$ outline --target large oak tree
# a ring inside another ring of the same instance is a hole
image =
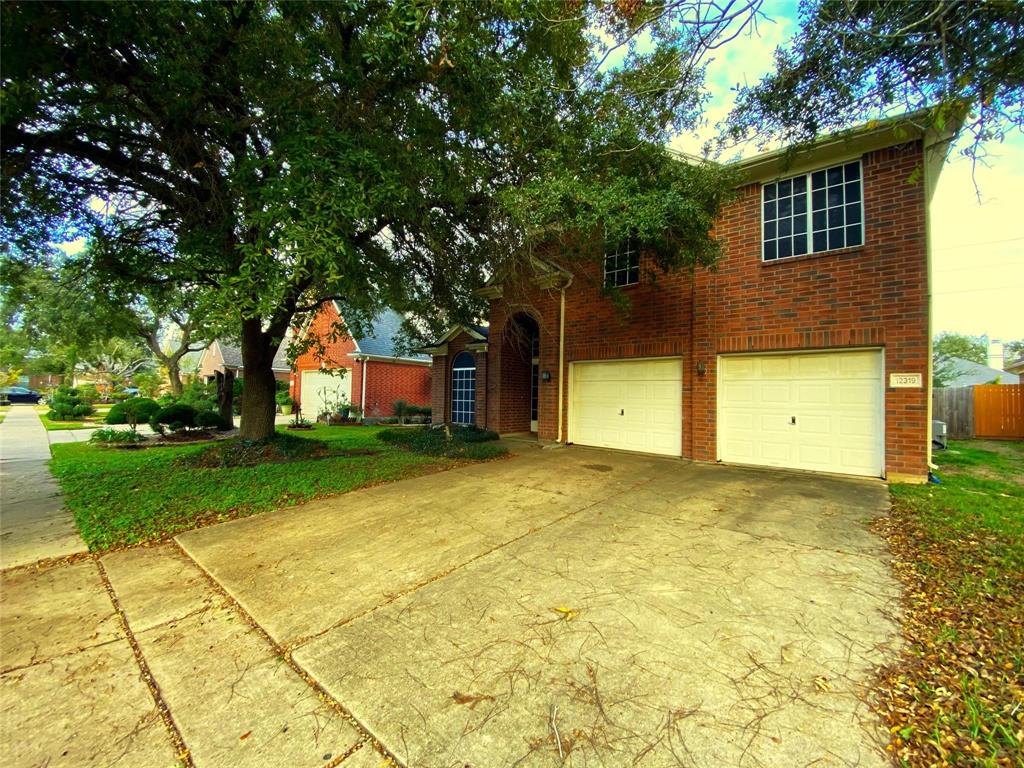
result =
[[[538,242],[633,234],[655,251],[665,269],[712,263],[718,253],[708,230],[729,187],[728,175],[707,165],[678,163],[663,148],[670,133],[693,126],[702,102],[700,54],[752,12],[758,3],[681,2],[651,7],[635,2],[481,2],[345,0],[333,2],[225,2],[105,3],[7,2],[2,18],[4,230],[10,253],[24,259],[52,222],[88,215],[96,199],[116,201],[128,220],[114,231],[138,234],[140,222],[173,238],[168,248],[134,248],[135,236],[108,239],[100,276],[156,285],[194,285],[210,292],[210,317],[233,322],[241,341],[246,383],[241,436],[258,440],[273,433],[273,356],[290,326],[329,298],[343,301],[349,325],[358,325],[384,304],[412,312],[429,325],[470,318],[481,309],[474,292],[487,275],[527,256]]]

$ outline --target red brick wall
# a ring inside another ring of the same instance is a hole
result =
[[[639,357],[681,356],[683,360],[683,455],[708,462],[717,459],[715,374],[718,353],[884,346],[886,373],[899,371],[927,373],[928,326],[924,188],[921,181],[922,147],[918,142],[866,154],[863,160],[866,236],[864,246],[767,263],[760,261],[760,184],[746,185],[723,213],[715,233],[723,244],[723,256],[715,272],[644,275],[640,284],[622,290],[632,306],[626,314],[600,293],[600,266],[583,269],[566,292],[565,385],[563,413],[567,431],[569,414],[568,367],[571,361]],[[553,381],[540,385],[540,438],[557,438],[559,291],[538,289],[527,296],[506,297],[491,303],[491,328],[488,424],[502,432],[521,421],[518,411],[521,398],[509,376],[501,371],[507,353],[499,342],[510,315],[526,306],[541,326],[541,370],[550,370]],[[923,476],[927,471],[927,389],[886,389],[886,471]],[[695,371],[698,361],[705,364],[707,372],[699,377]],[[645,259],[641,270],[653,271]]]
[[[396,363],[370,360],[356,365],[360,368],[359,374],[362,375],[361,366],[366,364],[366,395],[364,416],[373,417],[385,417],[394,415],[393,404],[396,400],[402,400],[415,405],[431,405],[431,368],[425,365]],[[354,397],[354,401],[357,405],[361,400]]]
[[[715,408],[715,353],[813,349],[840,347],[884,347],[886,383],[890,372],[918,372],[927,380],[928,358],[928,310],[925,217],[925,197],[921,179],[922,147],[917,142],[870,153],[863,158],[866,242],[863,246],[766,263],[760,261],[760,185],[746,186],[722,218],[717,232],[726,252],[717,272],[697,274],[695,317],[695,358],[707,365],[707,375],[696,378],[692,391],[694,420],[692,457],[711,461],[716,457]],[[885,394],[886,472],[924,475],[927,471],[927,389],[887,389]]]
[[[424,365],[370,360],[366,363],[354,359],[349,355],[357,353],[357,346],[351,337],[343,335],[332,341],[328,341],[332,328],[340,319],[333,302],[323,306],[310,323],[307,333],[317,334],[323,341],[324,353],[321,357],[316,349],[309,349],[296,360],[296,373],[291,376],[291,396],[301,402],[301,375],[302,371],[343,367],[348,369],[351,377],[351,402],[358,406],[362,401],[363,364],[367,365],[366,376],[366,416],[392,416],[394,401],[401,399],[416,405],[426,405],[431,403],[431,369]]]
[[[343,335],[333,341],[328,341],[332,328],[340,319],[332,302],[322,306],[310,323],[305,333],[315,335],[321,339],[324,347],[324,355],[320,356],[317,349],[311,348],[298,357],[295,364],[296,372],[292,376],[291,392],[293,399],[302,401],[301,386],[301,372],[309,370],[318,370],[322,368],[349,368],[348,376],[352,376],[352,403],[360,403],[362,370],[360,363],[354,363],[349,354],[356,351],[356,345],[350,336]],[[310,418],[315,418],[315,414],[306,414]]]

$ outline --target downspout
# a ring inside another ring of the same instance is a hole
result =
[[[564,360],[565,352],[564,348],[565,334],[565,291],[572,283],[573,277],[571,273],[560,289],[560,319],[559,338],[558,405],[557,425],[558,431],[557,442],[563,443],[563,402],[565,385],[564,378]]]
[[[368,359],[364,357],[362,360],[361,395],[360,404],[361,421],[365,421],[366,386],[367,376]]]

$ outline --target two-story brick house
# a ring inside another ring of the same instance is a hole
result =
[[[794,156],[784,151],[760,155],[739,164],[745,182],[721,214],[715,233],[724,250],[716,269],[660,274],[629,242],[616,247],[592,265],[572,274],[536,261],[532,286],[525,296],[511,296],[500,283],[484,289],[491,302],[489,328],[454,328],[427,351],[433,356],[433,420],[476,424],[504,433],[536,433],[539,439],[713,461],[912,480],[926,479],[930,452],[930,331],[928,206],[950,139],[924,133],[909,117],[860,128],[822,140]],[[629,298],[630,310],[623,315],[601,286],[614,284]]]

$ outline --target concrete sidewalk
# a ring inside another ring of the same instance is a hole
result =
[[[9,411],[0,427],[0,569],[15,567],[47,559],[58,558],[86,551],[86,546],[78,534],[71,516],[64,508],[59,488],[48,467],[51,455],[47,433],[33,407],[29,405],[16,405]]]

